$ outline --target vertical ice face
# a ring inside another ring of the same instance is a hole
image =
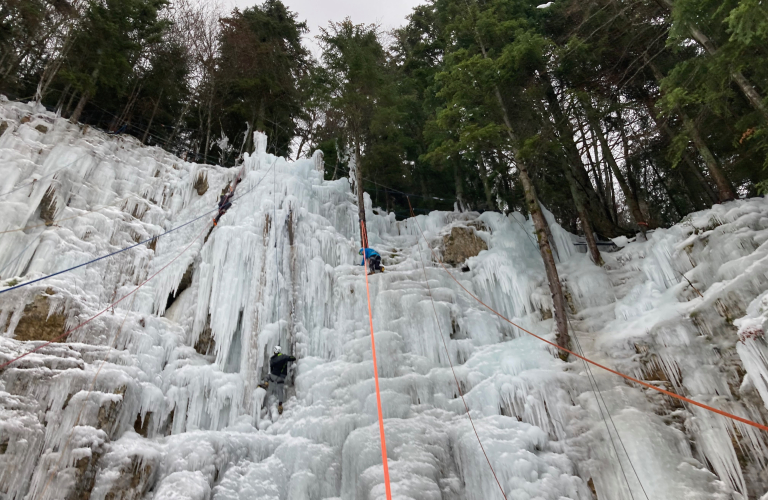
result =
[[[26,351],[31,344],[90,317],[162,270],[135,294],[70,337],[29,356],[0,373],[0,495],[4,498],[66,498],[243,499],[384,498],[366,290],[360,259],[356,201],[347,179],[325,182],[317,157],[293,163],[266,153],[267,138],[258,133],[239,170],[192,164],[128,138],[86,131],[23,105],[1,102],[0,119],[11,124],[0,140],[0,231],[27,228],[0,235],[0,284],[4,287],[73,266],[158,235],[202,215],[198,221],[121,254],[19,290],[0,294],[0,362]],[[497,317],[460,290],[432,256],[448,253],[454,229],[482,240],[450,271],[463,285],[510,319],[544,337],[552,338],[551,298],[530,222],[521,214],[436,212],[401,221],[376,209],[365,195],[370,244],[382,255],[387,272],[369,277],[393,493],[397,498],[481,499],[501,497],[496,478],[508,498],[575,499],[609,498],[700,499],[724,500],[763,494],[766,439],[761,433],[640,390],[593,369],[594,381],[580,362],[563,363],[550,348]],[[594,267],[547,211],[576,336],[588,356],[681,393],[763,422],[768,383],[763,327],[764,243],[768,236],[768,205],[751,199],[690,216],[690,220],[605,256],[606,268]],[[262,386],[274,345],[299,359],[290,372],[283,415]],[[232,208],[210,229],[218,196],[242,172]],[[702,300],[683,279],[683,273],[701,290]],[[460,392],[464,395],[475,425],[470,425]]]

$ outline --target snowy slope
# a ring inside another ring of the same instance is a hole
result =
[[[211,233],[209,216],[149,243],[72,272],[2,294],[9,286],[81,263],[162,233],[210,210],[236,171],[184,162],[159,149],[142,147],[135,139],[86,130],[20,104],[0,102],[0,119],[9,125],[0,140],[0,232],[38,225],[0,237],[0,364],[38,345],[14,338],[41,331],[45,319],[28,320],[42,307],[71,327],[92,316],[177,258],[138,292],[61,342],[47,347],[0,372],[0,498],[187,499],[351,499],[384,498],[365,286],[358,255],[357,209],[347,179],[325,182],[312,159],[291,163],[265,153],[265,137],[257,137],[257,152],[245,160],[245,177],[236,194],[242,196]],[[370,244],[382,254],[387,273],[371,277],[371,298],[393,493],[397,499],[485,499],[502,497],[467,418],[448,361],[449,355],[491,463],[509,499],[632,499],[756,499],[768,490],[765,436],[758,431],[630,386],[613,376],[595,371],[593,381],[581,362],[563,363],[547,346],[502,321],[464,293],[433,260],[414,220],[399,221],[372,208],[367,198]],[[552,225],[576,334],[587,356],[699,400],[764,423],[768,414],[768,350],[762,333],[768,314],[764,240],[768,238],[768,203],[755,199],[717,207],[605,257],[606,268],[597,268],[573,248],[569,233]],[[464,285],[503,314],[544,337],[552,338],[551,303],[530,222],[518,214],[435,213],[417,218],[435,252],[453,227],[474,227],[489,248],[452,271]],[[265,376],[273,345],[299,358],[282,417],[258,385]],[[438,316],[433,310],[419,258],[423,257]],[[677,273],[684,273],[705,296],[698,296]]]

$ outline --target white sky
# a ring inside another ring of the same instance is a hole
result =
[[[306,21],[311,31],[306,40],[307,45],[317,57],[318,51],[314,36],[318,34],[320,26],[326,27],[329,21],[340,21],[349,16],[353,22],[367,24],[376,23],[381,25],[382,29],[387,30],[403,25],[406,17],[416,5],[423,3],[419,0],[281,0],[292,11],[298,13],[299,21]],[[228,0],[229,5],[243,9],[257,4],[261,4],[263,0]]]

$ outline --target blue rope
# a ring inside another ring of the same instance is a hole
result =
[[[76,266],[29,281],[25,282],[3,290],[0,290],[0,294],[6,293],[16,289],[20,288],[42,281],[52,277],[58,276],[94,263],[137,247],[145,244],[178,230],[199,220],[218,210],[218,207],[206,212],[195,218],[185,223],[171,229],[161,234],[145,240],[111,253],[94,259]],[[245,196],[259,186],[266,176],[266,173],[259,182],[240,196],[231,201],[235,201]]]

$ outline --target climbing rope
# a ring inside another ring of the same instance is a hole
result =
[[[274,244],[275,252],[275,271],[276,275],[275,277],[276,305],[278,333],[278,343],[280,340],[280,303],[279,280],[279,269],[278,246],[277,220],[276,215],[277,204],[276,197],[276,169],[273,169],[273,216],[274,236],[275,240]]]
[[[172,264],[196,242],[200,235],[207,229],[208,225],[206,224],[195,238],[177,255],[170,261],[140,284],[130,292],[86,320],[53,339],[42,344],[30,350],[25,353],[6,362],[0,365],[0,371],[11,364],[62,339],[91,322],[137,292],[142,287]]]
[[[32,280],[1,290],[0,294],[2,294],[60,275],[67,273],[124,252],[145,244],[178,230],[201,219],[217,209],[213,209],[187,222],[169,230],[159,235],[139,242],[135,244],[75,266]]]
[[[753,421],[718,409],[653,385],[617,371],[594,361],[588,358],[537,335],[510,320],[481,300],[460,283],[446,267],[443,262],[438,259],[433,249],[430,249],[435,259],[454,282],[475,300],[504,321],[539,340],[557,349],[572,355],[594,366],[596,366],[613,374],[640,385],[701,408],[706,410],[759,429],[768,432],[768,426]],[[418,220],[414,219],[421,235],[425,242],[429,243],[418,222]]]
[[[80,406],[77,416],[68,436],[67,440],[64,445],[59,451],[59,456],[53,470],[50,474],[40,495],[39,498],[45,498],[45,494],[53,479],[60,469],[61,463],[72,439],[76,428],[79,424],[82,413],[89,398],[95,387],[96,381],[112,351],[116,346],[117,341],[123,328],[127,318],[132,310],[136,295],[133,295],[131,302],[121,323],[106,354],[92,380],[87,393]]]
[[[145,244],[178,230],[199,220],[218,210],[218,207],[205,212],[189,221],[188,221],[161,234],[144,240],[132,245],[72,267],[32,280],[1,290],[0,295],[16,289],[20,288],[81,268],[102,260],[124,252]],[[232,199],[233,202],[244,197],[258,187],[270,171],[267,172],[258,183],[241,195]],[[275,167],[273,162],[272,168]]]
[[[503,497],[508,499],[487,454],[478,433],[471,415],[469,407],[466,401],[455,371],[445,339],[438,316],[432,292],[422,254],[420,242],[417,238],[420,260],[433,310],[435,316],[435,320],[439,330],[440,336],[453,376],[459,394],[463,403],[474,433],[491,471]],[[411,217],[416,217],[411,206]]]
[[[385,433],[383,419],[379,381],[373,324],[372,317],[372,311],[368,275],[368,261],[366,247],[363,248],[364,266],[364,274],[365,278],[367,298],[371,339],[373,365],[377,403],[378,417],[384,478],[386,496],[387,500],[392,500],[388,462]],[[367,232],[365,226],[365,222],[360,220],[362,240],[367,243]]]
[[[628,480],[626,472],[609,426],[605,416],[607,414],[619,442],[636,477],[647,500],[648,496],[621,437],[609,410],[595,377],[589,365],[582,359],[583,364],[594,396],[603,421],[605,425],[620,468],[631,497],[634,499],[634,494]],[[577,348],[582,356],[585,355],[579,339],[569,317],[566,317],[573,335]],[[606,410],[604,414],[603,407],[600,405],[601,401]]]
[[[148,282],[162,272],[192,246],[208,227],[207,223],[201,231],[176,257],[166,264],[158,271],[145,280],[132,291],[108,306],[93,316],[53,339],[40,345],[29,351],[0,365],[0,371],[11,364],[64,338],[80,328],[86,325],[106,312],[136,292]],[[164,234],[190,224],[208,215],[210,211]],[[253,190],[265,179],[268,172],[259,181],[255,186],[244,193],[238,198],[241,198]],[[66,272],[65,270],[60,272],[40,279],[42,279]],[[17,286],[0,292],[1,293],[12,290]],[[108,257],[104,256],[91,262]],[[77,266],[80,267],[88,263]],[[34,281],[26,283],[28,284]]]

